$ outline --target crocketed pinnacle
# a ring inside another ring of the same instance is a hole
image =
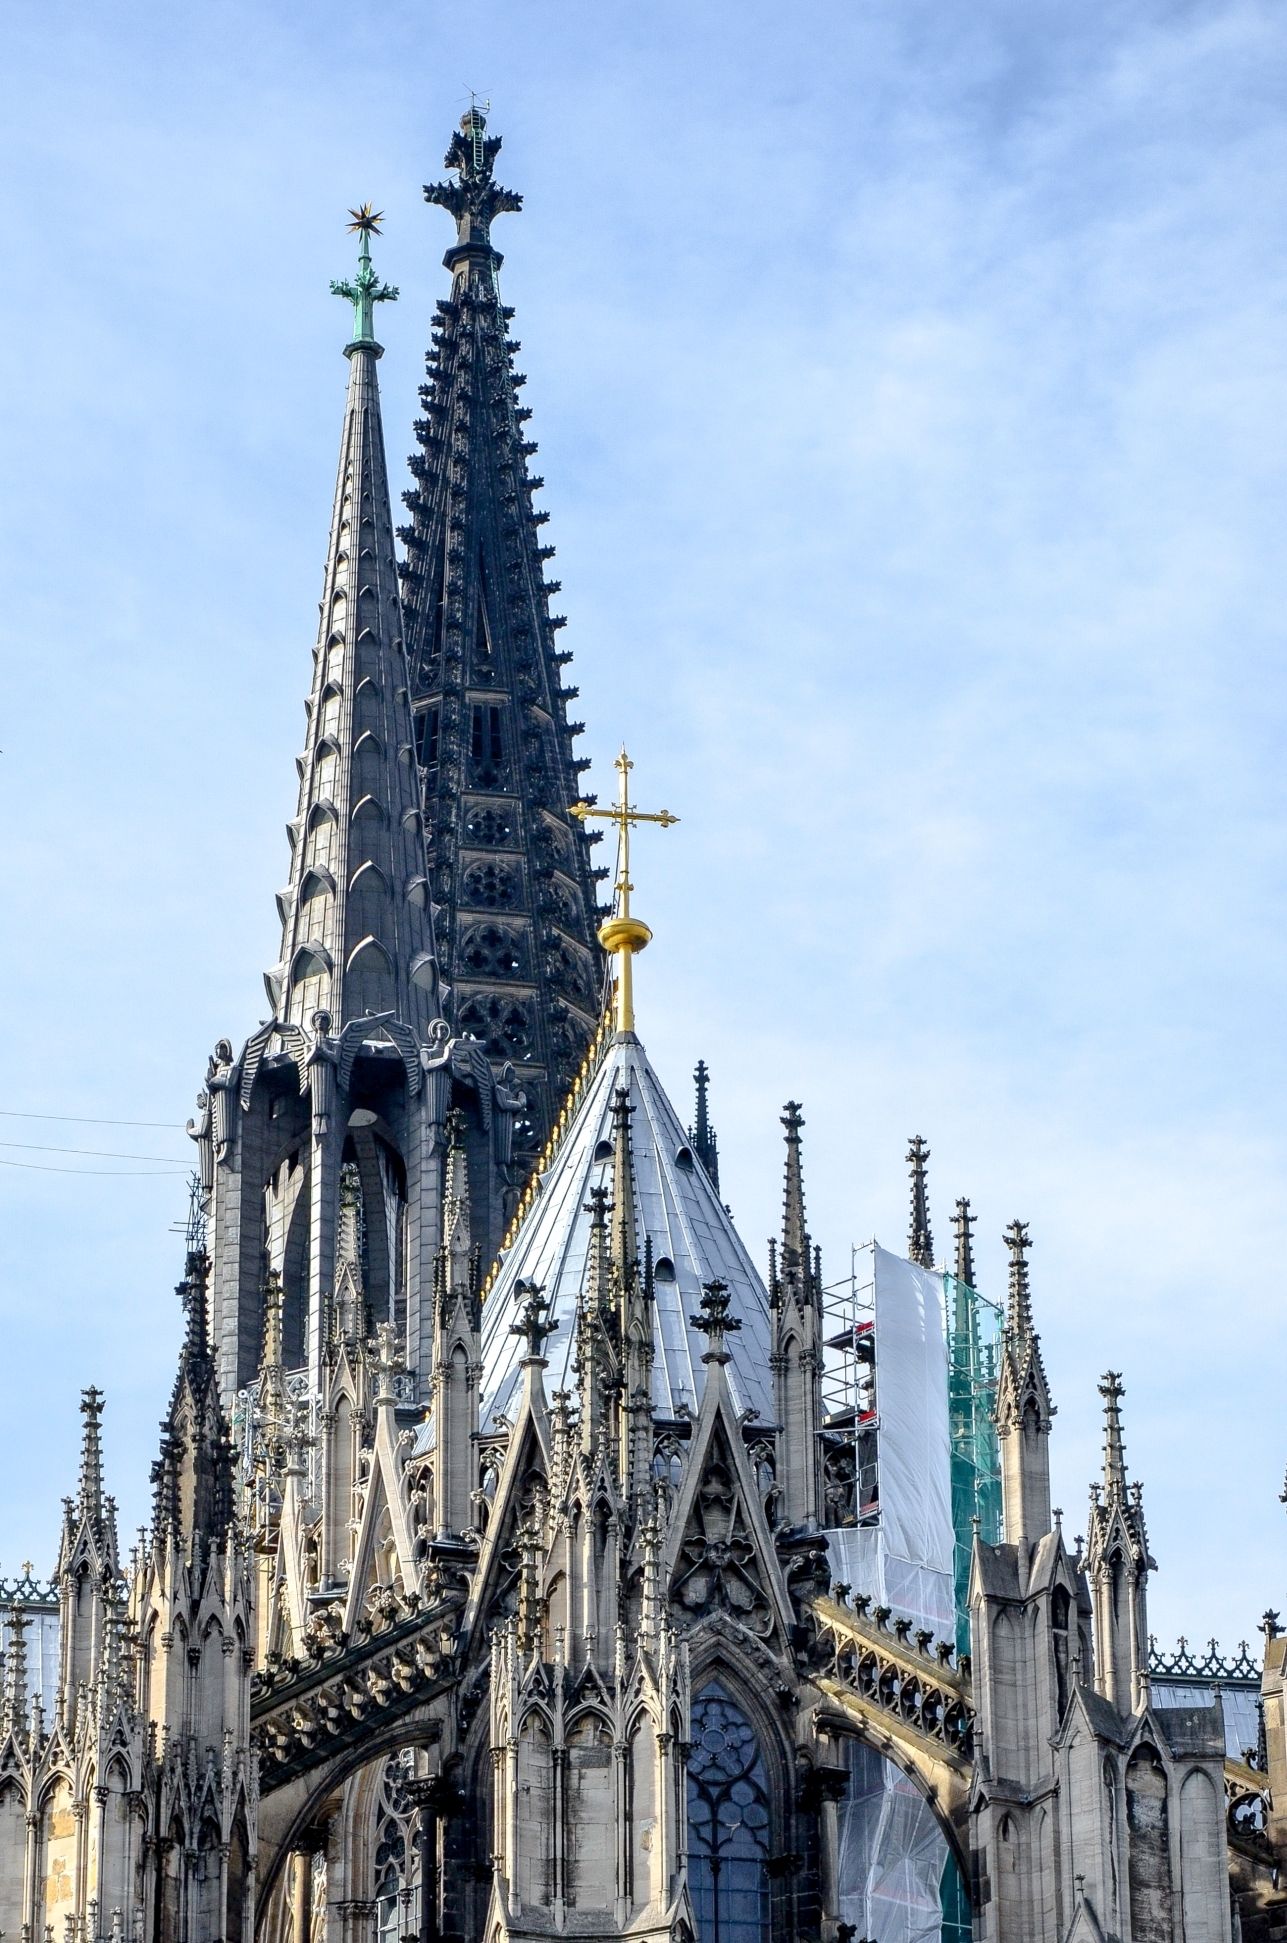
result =
[[[1009,1255],[1009,1270],[1006,1332],[1015,1341],[1030,1341],[1035,1335],[1033,1322],[1027,1253],[1031,1245],[1027,1224],[1015,1219],[1006,1229],[1004,1239]]]
[[[355,304],[355,334],[346,347],[350,367],[312,691],[307,706],[307,742],[301,758],[298,812],[290,828],[292,855],[289,886],[279,900],[283,921],[281,960],[268,979],[278,1016],[323,1034],[369,1014],[391,1014],[422,1037],[440,1009],[417,778],[376,366],[381,350],[369,331],[371,303],[396,294],[374,280],[369,258],[370,210],[356,214],[362,248],[357,282],[335,287]]]
[[[1125,1501],[1126,1489],[1125,1451],[1120,1405],[1125,1389],[1119,1372],[1107,1371],[1098,1385],[1100,1395],[1104,1400],[1104,1442],[1103,1487],[1106,1499],[1121,1502]]]
[[[177,1291],[186,1313],[187,1327],[167,1414],[161,1425],[160,1455],[152,1467],[154,1539],[160,1541],[173,1536],[193,1558],[199,1545],[219,1549],[232,1519],[232,1466],[230,1433],[219,1399],[217,1377],[206,1326],[209,1261],[203,1252],[188,1254],[184,1279]]]
[[[930,1156],[930,1150],[923,1137],[918,1134],[912,1138],[907,1156],[911,1174],[911,1211],[908,1254],[910,1261],[931,1270],[934,1265],[933,1242],[928,1205],[926,1165]]]
[[[1027,1252],[1031,1245],[1027,1225],[1015,1219],[1003,1235],[1010,1256],[1007,1307],[1003,1330],[996,1410],[998,1428],[1021,1420],[1032,1409],[1040,1427],[1047,1430],[1055,1413],[1044,1368],[1039,1339],[1033,1321]]]
[[[718,1138],[710,1119],[709,1108],[709,1070],[704,1060],[699,1060],[694,1072],[696,1094],[694,1126],[689,1131],[695,1153],[715,1186],[719,1187]]]
[[[101,1530],[104,1512],[101,1436],[101,1422],[104,1399],[103,1393],[93,1385],[82,1391],[80,1406],[83,1421],[77,1509],[78,1517],[97,1532]]]
[[[1102,1482],[1091,1487],[1087,1555],[1092,1572],[1112,1556],[1115,1547],[1127,1551],[1139,1568],[1152,1569],[1143,1505],[1143,1490],[1140,1482],[1127,1483],[1121,1401],[1125,1392],[1120,1372],[1107,1371],[1097,1385],[1104,1402],[1104,1446]]]
[[[457,240],[444,259],[452,272],[451,296],[438,304],[408,494],[403,587],[419,779],[423,797],[438,951],[452,988],[455,1029],[482,1042],[498,1073],[510,1062],[520,1067],[528,1114],[516,1131],[519,1166],[538,1154],[599,1025],[605,978],[588,836],[569,815],[586,761],[574,760],[568,705],[578,690],[565,685],[549,598],[558,588],[545,571],[553,550],[543,544],[528,461],[536,448],[528,440],[506,310],[499,301],[491,226],[498,213],[519,209],[522,198],[496,186],[492,169],[500,144],[472,108],[446,153],[453,180],[428,186],[425,197],[455,217]]]
[[[638,1263],[638,1238],[634,1171],[631,1144],[631,1123],[634,1111],[628,1089],[621,1087],[614,1092],[612,1104],[613,1146],[613,1190],[612,1253],[613,1265],[623,1282],[631,1276]]]
[[[801,1133],[804,1123],[800,1103],[793,1100],[786,1103],[781,1117],[786,1147],[781,1254],[781,1273],[784,1283],[803,1284],[809,1276],[811,1251],[806,1221],[801,1156]]]
[[[969,1199],[961,1196],[956,1202],[952,1223],[955,1238],[954,1267],[955,1278],[972,1289],[976,1288],[972,1243],[972,1233],[976,1218],[972,1214]]]

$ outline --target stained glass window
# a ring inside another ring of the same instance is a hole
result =
[[[721,1684],[706,1686],[693,1704],[692,1739],[687,1778],[689,1885],[701,1943],[768,1943],[770,1912],[766,1864],[770,1851],[770,1814],[766,1772],[752,1725]]]

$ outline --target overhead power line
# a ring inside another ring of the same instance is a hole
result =
[[[96,1169],[70,1168],[49,1164],[23,1162],[0,1156],[0,1166],[23,1169],[29,1171],[44,1171],[70,1175],[121,1178],[147,1176],[174,1179],[177,1173],[173,1165],[159,1168],[130,1169]]]
[[[190,1161],[163,1156],[142,1155],[104,1150],[90,1150],[52,1145],[0,1140],[0,1148],[47,1152],[90,1157],[140,1161],[155,1161],[182,1168],[189,1168]]]
[[[11,1117],[47,1121],[59,1121],[69,1123],[135,1127],[179,1131],[186,1131],[182,1123],[158,1122],[38,1113],[29,1111],[0,1109],[0,1117]]]

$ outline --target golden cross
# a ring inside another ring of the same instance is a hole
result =
[[[581,821],[600,820],[616,825],[618,836],[618,855],[613,914],[599,927],[598,937],[604,949],[617,958],[615,1010],[617,1032],[634,1032],[632,961],[634,954],[646,947],[652,935],[648,927],[630,913],[630,894],[634,887],[630,879],[630,830],[643,822],[669,827],[680,820],[667,810],[651,813],[639,810],[630,801],[629,774],[634,765],[623,746],[614,763],[620,778],[617,804],[601,808],[583,802],[571,806],[570,813]]]

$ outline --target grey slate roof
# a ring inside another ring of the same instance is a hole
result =
[[[704,1384],[705,1339],[688,1321],[697,1309],[703,1284],[717,1278],[728,1284],[741,1329],[728,1337],[730,1386],[737,1406],[772,1421],[771,1328],[767,1291],[637,1038],[625,1033],[615,1038],[540,1186],[541,1191],[505,1258],[485,1303],[482,1336],[483,1364],[481,1427],[486,1433],[496,1412],[511,1415],[519,1394],[521,1340],[509,1332],[516,1313],[515,1287],[518,1280],[537,1280],[551,1303],[555,1329],[546,1344],[548,1392],[573,1388],[574,1319],[585,1276],[590,1220],[586,1205],[591,1187],[612,1185],[612,1098],[618,1087],[627,1087],[634,1110],[631,1135],[641,1254],[645,1236],[651,1239],[656,1275],[653,1406],[659,1416],[674,1417],[684,1405],[696,1412]]]

